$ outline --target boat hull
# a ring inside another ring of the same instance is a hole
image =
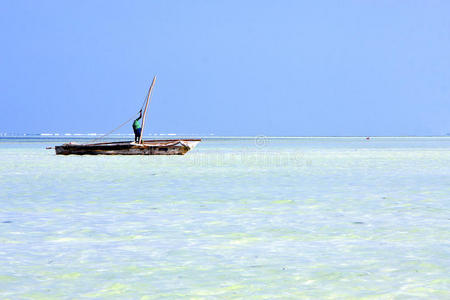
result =
[[[57,155],[183,155],[196,146],[201,140],[199,139],[192,139],[188,140],[152,140],[146,141],[142,144],[138,144],[133,142],[115,142],[107,143],[85,144],[69,143],[58,146],[55,146],[55,151]]]

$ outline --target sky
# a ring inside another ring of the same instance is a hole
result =
[[[0,4],[0,133],[105,133],[137,114],[153,76],[157,77],[146,127],[146,133],[167,133],[242,136],[262,135],[273,136],[365,136],[446,135],[450,130],[450,1],[385,1],[381,0],[313,1],[236,1],[232,0],[126,1],[44,1],[2,0]],[[120,133],[132,133],[131,122],[120,129]]]

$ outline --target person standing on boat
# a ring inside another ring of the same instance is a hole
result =
[[[142,108],[139,113],[139,117],[133,122],[133,125],[132,125],[135,136],[135,141],[136,143],[139,142],[140,136],[141,136],[141,132],[142,128],[141,127],[141,123],[139,121],[142,117]]]

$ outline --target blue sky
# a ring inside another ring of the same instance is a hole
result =
[[[450,1],[210,1],[34,1],[6,0],[0,2],[0,31],[2,43],[0,49],[0,132],[32,133],[47,132],[73,133],[106,132],[126,120],[139,109],[154,73],[158,76],[150,109],[147,133],[189,133],[227,135],[323,136],[370,135],[442,135],[450,132]],[[132,132],[130,123],[121,132]]]

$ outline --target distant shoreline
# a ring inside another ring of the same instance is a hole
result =
[[[194,135],[160,134],[158,135],[149,135],[144,137],[151,139],[157,138],[160,139],[168,138],[172,139],[177,138],[198,137],[204,139],[253,139],[257,138],[278,139],[316,139],[339,138],[353,138],[357,139],[370,137],[370,139],[377,139],[381,138],[385,139],[394,138],[450,138],[450,135],[422,136],[267,136],[263,135],[247,136],[227,136],[205,135]],[[119,134],[102,137],[102,134],[69,134],[57,135],[43,134],[45,135],[37,134],[27,134],[23,135],[0,135],[0,139],[76,139],[84,140],[95,139],[109,139],[107,140],[116,139],[128,139],[134,136],[131,134]]]

